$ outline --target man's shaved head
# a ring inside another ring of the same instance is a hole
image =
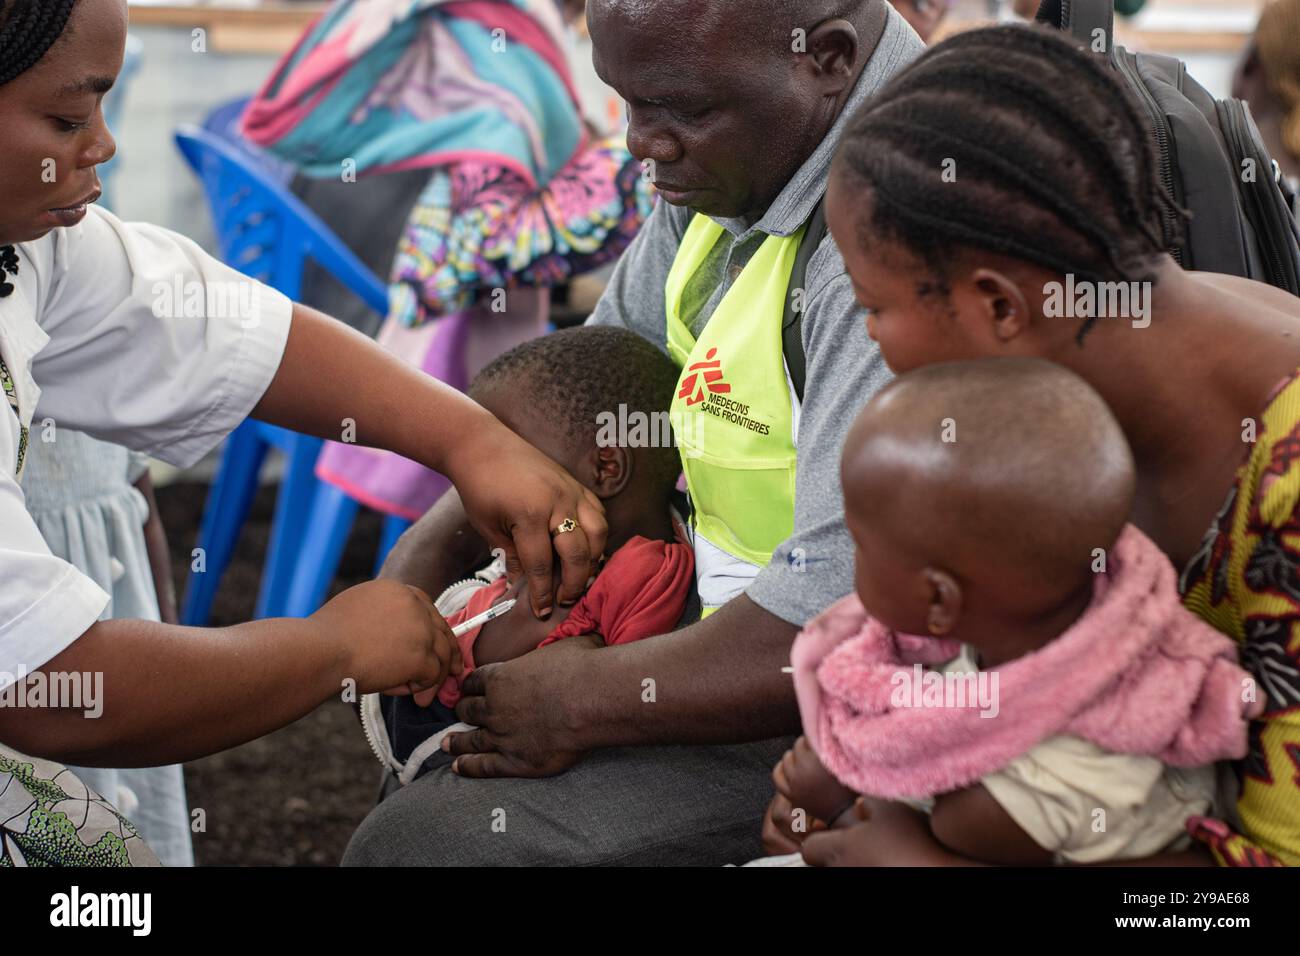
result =
[[[632,153],[652,167],[651,175],[668,202],[721,218],[758,218],[825,138],[841,112],[880,35],[887,10],[882,0],[589,0],[588,16],[597,73],[627,100],[629,111],[628,143]]]
[[[1132,507],[1135,478],[1132,455],[1122,431],[1103,399],[1083,380],[1061,366],[1034,359],[989,359],[929,366],[897,378],[862,412],[847,439],[842,458],[842,477],[851,526],[881,536],[919,561],[948,569],[960,580],[1012,588],[1068,590],[1090,580],[1096,549],[1109,550],[1127,521]]]
[[[644,23],[655,29],[672,29],[678,25],[706,32],[720,25],[741,44],[753,44],[757,40],[777,40],[779,52],[789,52],[793,31],[800,28],[806,30],[823,21],[840,18],[860,25],[871,7],[880,0],[588,0],[588,17],[616,13],[631,22]],[[756,44],[756,49],[768,47],[768,42]]]

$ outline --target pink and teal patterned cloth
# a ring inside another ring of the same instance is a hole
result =
[[[564,24],[557,0],[341,0],[332,4],[277,67],[244,116],[243,132],[251,141],[315,177],[361,176],[428,167],[431,176],[404,227],[390,276],[389,312],[379,342],[424,372],[461,389],[488,358],[545,330],[546,290],[619,257],[653,209],[653,189],[620,139],[594,141],[586,130],[565,55]],[[329,442],[318,461],[317,475],[367,505],[411,520],[423,513],[448,487],[445,479],[397,455]],[[497,306],[495,290],[507,290],[504,314]]]
[[[626,248],[652,209],[652,188],[620,140],[592,141],[585,128],[564,51],[564,23],[556,0],[341,0],[330,7],[280,63],[245,115],[243,131],[250,140],[315,177],[360,176],[413,168],[431,168],[431,180],[410,215],[391,274],[390,317],[413,327],[466,308],[491,291],[519,286],[551,287],[613,260]]]
[[[444,165],[466,159],[485,159],[513,168],[533,186],[543,186],[582,149],[586,137],[563,48],[563,21],[555,0],[341,0],[330,6],[279,64],[244,116],[244,135],[316,177],[335,177],[349,161],[358,175]]]

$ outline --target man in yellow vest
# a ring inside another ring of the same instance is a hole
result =
[[[761,816],[772,791],[769,772],[799,727],[788,665],[790,645],[801,624],[852,589],[853,546],[844,525],[838,466],[842,441],[856,412],[890,376],[869,337],[840,253],[816,223],[834,151],[850,114],[924,49],[909,25],[881,0],[590,0],[589,19],[598,73],[629,103],[628,144],[659,188],[662,201],[620,264],[591,322],[625,326],[663,347],[683,370],[671,415],[690,493],[702,619],[669,635],[611,649],[574,639],[474,673],[457,714],[481,729],[453,736],[445,763],[382,802],[357,831],[345,859],[347,864],[726,863],[759,856]],[[436,506],[400,543],[384,572],[435,593],[486,554],[453,494]],[[503,834],[490,824],[498,809],[509,822]]]

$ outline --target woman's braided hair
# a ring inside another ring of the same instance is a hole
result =
[[[8,83],[36,64],[63,33],[76,0],[0,0],[0,85]]]
[[[1149,280],[1152,263],[1179,236],[1185,216],[1161,181],[1155,144],[1147,123],[1106,62],[1050,28],[1008,25],[969,31],[942,42],[903,71],[849,122],[841,149],[842,166],[872,191],[873,221],[861,223],[864,236],[885,235],[918,253],[942,280],[953,246],[975,247],[1025,260],[1053,271],[1096,282]],[[1080,341],[1092,322],[1079,331]]]
[[[0,0],[0,85],[7,84],[36,64],[54,44],[63,33],[76,0]],[[14,275],[18,274],[18,260],[13,246],[0,246],[0,299],[10,295],[14,289],[13,284],[7,281],[6,274]]]

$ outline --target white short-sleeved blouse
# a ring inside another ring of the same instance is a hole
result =
[[[94,206],[82,223],[17,247],[19,266],[14,293],[0,300],[0,354],[14,382],[19,415],[0,401],[0,689],[43,665],[71,644],[100,617],[109,597],[75,568],[52,555],[26,509],[16,470],[22,431],[50,420],[59,428],[77,429],[185,467],[197,461],[247,416],[266,390],[282,358],[293,307],[289,299],[225,266],[189,240],[160,227],[124,222]]]

